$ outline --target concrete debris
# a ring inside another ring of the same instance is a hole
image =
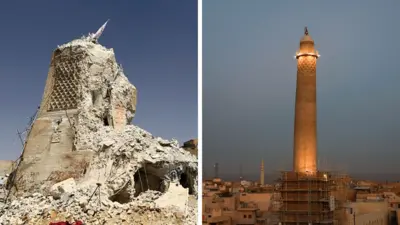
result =
[[[68,221],[71,223],[77,220],[81,220],[86,224],[121,224],[125,225],[136,224],[153,224],[157,225],[174,224],[196,224],[197,212],[195,205],[188,205],[191,203],[186,203],[187,212],[181,211],[171,206],[164,208],[158,207],[152,198],[146,198],[159,195],[159,193],[149,191],[135,201],[124,204],[111,201],[106,198],[102,198],[87,202],[87,197],[92,193],[82,190],[77,190],[74,194],[68,198],[62,199],[55,199],[51,196],[45,196],[37,193],[26,195],[13,201],[0,209],[0,223],[5,225],[24,224],[47,225],[51,222],[64,221]]]
[[[0,224],[48,224],[55,221],[71,221],[80,220],[87,224],[188,224],[197,224],[197,157],[182,149],[177,140],[167,140],[157,137],[138,127],[130,124],[136,112],[136,89],[128,80],[124,74],[121,66],[117,64],[113,51],[86,39],[79,39],[58,47],[55,51],[53,60],[67,60],[71,57],[76,57],[65,68],[61,68],[62,63],[51,63],[57,73],[74,74],[68,76],[74,81],[66,80],[56,86],[46,85],[45,92],[38,117],[32,128],[33,134],[28,139],[21,168],[17,173],[16,194],[10,197],[11,201],[1,207]],[[92,152],[89,163],[78,160],[79,152]],[[48,75],[52,79],[63,79],[68,75]],[[50,88],[60,88],[63,84],[68,84],[66,91]],[[56,159],[63,156],[64,160]],[[80,58],[76,59],[77,53]]]
[[[187,204],[186,204],[189,199],[189,195],[187,190],[186,190],[181,186],[177,183],[172,183],[174,184],[170,185],[169,190],[155,201],[156,205],[161,208],[166,207],[168,207],[172,205],[176,207],[181,211],[185,211],[186,207]]]
[[[50,190],[50,194],[52,195],[54,199],[58,199],[63,195],[68,195],[73,193],[76,189],[76,183],[74,179],[72,178],[70,178],[68,179],[53,185]]]
[[[2,205],[3,202],[4,204],[7,194],[7,190],[6,190],[4,185],[0,185],[0,208]]]

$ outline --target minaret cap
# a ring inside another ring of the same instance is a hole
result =
[[[302,56],[312,56],[318,58],[320,57],[319,52],[315,50],[314,46],[314,42],[310,35],[309,35],[307,27],[305,27],[304,31],[304,35],[302,38],[300,42],[300,48],[296,53],[295,58],[297,59]]]
[[[310,35],[309,35],[307,27],[305,27],[304,31],[304,35],[301,40],[300,42],[314,42]]]

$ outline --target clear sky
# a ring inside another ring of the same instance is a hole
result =
[[[203,0],[203,138],[203,158],[206,175],[213,176],[213,163],[219,162],[219,174],[239,174],[240,163],[244,174],[258,174],[262,157],[265,161],[266,173],[292,169],[294,110],[296,75],[296,61],[294,57],[306,25],[321,55],[317,65],[318,150],[320,169],[339,170],[351,173],[395,173],[400,171],[400,69],[399,64],[400,42],[400,1],[391,0],[383,1],[364,0],[352,1],[274,1],[254,0],[250,1],[234,0]]]
[[[156,136],[170,139],[175,138],[181,142],[197,137],[197,0],[176,1],[151,0],[141,1],[58,1],[43,0],[39,1],[3,1],[0,8],[1,43],[0,62],[0,103],[1,107],[0,128],[0,159],[16,159],[23,150],[16,134],[17,129],[23,130],[30,117],[35,111],[41,100],[49,67],[52,52],[57,46],[95,31],[108,19],[110,20],[99,42],[105,46],[113,48],[118,62],[122,64],[126,75],[138,90],[137,114],[132,122]]]

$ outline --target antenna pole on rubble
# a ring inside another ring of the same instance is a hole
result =
[[[17,128],[17,134],[22,145],[23,146],[24,146],[24,142],[22,138],[22,132],[20,132]]]

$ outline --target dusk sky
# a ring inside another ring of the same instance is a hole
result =
[[[16,159],[23,150],[15,130],[23,130],[41,101],[48,72],[52,52],[57,46],[97,30],[109,18],[110,20],[99,42],[109,48],[114,48],[117,61],[123,65],[125,74],[138,90],[137,112],[133,123],[157,136],[168,139],[175,138],[182,142],[197,137],[197,1],[167,1],[157,0],[135,1],[44,1],[4,1],[0,8],[1,43],[0,84],[1,105],[0,130],[0,159]]]
[[[209,177],[213,175],[213,163],[219,162],[219,175],[239,174],[241,165],[244,174],[259,174],[261,159],[264,159],[266,173],[292,169],[294,110],[296,79],[296,61],[294,57],[306,25],[321,55],[317,65],[318,156],[320,169],[340,171],[351,173],[396,173],[400,171],[400,69],[399,64],[400,42],[400,2],[395,0],[381,1],[277,1],[203,0],[203,158],[205,174]]]

